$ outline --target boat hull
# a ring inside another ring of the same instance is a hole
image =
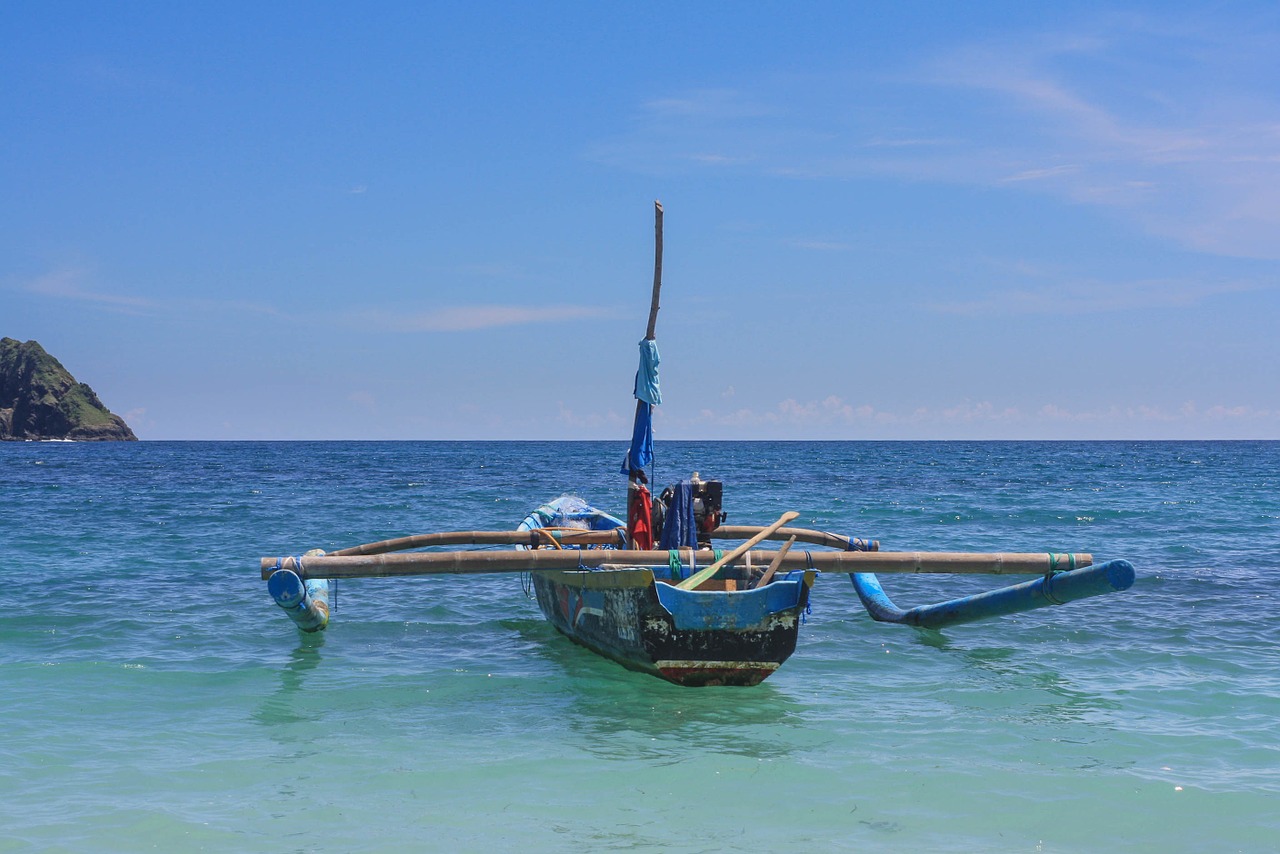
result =
[[[533,573],[533,584],[539,608],[556,629],[577,643],[632,670],[648,673],[679,685],[691,687],[756,685],[768,677],[794,652],[802,613],[807,604],[814,573],[798,572],[753,591],[683,591],[656,579],[652,570],[644,567],[583,571],[556,571]]]

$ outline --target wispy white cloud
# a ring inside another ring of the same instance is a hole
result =
[[[824,398],[804,401],[789,397],[770,408],[701,409],[688,424],[672,425],[672,429],[704,429],[796,437],[922,436],[983,435],[993,436],[1118,435],[1134,432],[1145,436],[1157,433],[1203,435],[1216,430],[1228,436],[1251,431],[1270,436],[1280,424],[1280,411],[1248,405],[1215,404],[1203,407],[1189,401],[1172,408],[1147,403],[1079,410],[1051,403],[1030,409],[984,401],[964,400],[940,406],[898,410],[880,408],[866,403],[854,404],[835,394]]]
[[[1192,401],[1187,401],[1175,408],[1141,404],[1089,410],[1075,410],[1052,404],[1046,404],[1033,412],[1032,419],[1041,422],[1056,422],[1069,424],[1132,423],[1165,424],[1185,423],[1199,425],[1207,424],[1244,423],[1273,424],[1280,423],[1280,411],[1248,405],[1215,404],[1202,408]]]
[[[937,62],[934,83],[985,97],[1000,109],[989,137],[977,137],[965,154],[976,163],[1010,163],[1023,167],[1000,182],[1028,181],[1027,188],[1062,195],[1075,202],[1110,207],[1139,221],[1148,230],[1200,250],[1224,254],[1280,258],[1280,244],[1273,237],[1280,225],[1280,97],[1266,81],[1271,59],[1280,48],[1280,32],[1258,41],[1209,30],[1165,28],[1157,34],[1139,18],[1106,21],[1103,38],[1021,37],[962,48]],[[1262,76],[1246,73],[1257,62]]]
[[[61,268],[22,283],[21,289],[39,296],[97,304],[126,313],[146,313],[157,308],[154,300],[123,294],[110,293],[85,285],[89,275],[85,270],[77,268]]]
[[[363,317],[372,325],[399,332],[462,332],[521,325],[562,323],[610,316],[607,309],[577,305],[520,306],[516,305],[472,305],[450,307],[417,313],[395,314],[381,310],[366,312]]]
[[[611,310],[603,307],[576,305],[488,305],[478,304],[442,308],[419,312],[374,308],[336,313],[320,311],[292,315],[293,322],[305,322],[310,325],[349,324],[352,318],[363,321],[365,327],[400,332],[463,332],[524,325],[566,323],[611,316]],[[95,286],[89,273],[80,268],[63,268],[21,283],[19,289],[39,296],[98,305],[112,311],[159,316],[176,313],[210,315],[214,313],[279,318],[291,316],[269,304],[250,300],[185,297],[155,299],[108,292]],[[506,265],[473,269],[479,275],[505,274],[510,271]]]
[[[590,146],[586,155],[591,159],[627,168],[661,173],[699,168],[742,169],[770,172],[780,168],[777,151],[812,147],[802,139],[810,133],[788,116],[790,111],[785,102],[772,92],[755,92],[740,88],[695,88],[665,97],[651,99],[639,105],[628,131]]]
[[[563,401],[559,401],[556,422],[561,425],[576,431],[599,431],[603,428],[616,435],[622,435],[629,422],[630,416],[625,416],[613,410],[608,410],[604,412],[591,412],[585,413],[572,409]]]
[[[1065,176],[1080,171],[1080,166],[1072,164],[1064,164],[1051,167],[1025,170],[1001,179],[1001,183],[1012,183],[1024,181],[1038,181]]]
[[[38,296],[95,305],[117,313],[152,316],[178,312],[208,314],[213,312],[228,313],[243,316],[248,314],[278,317],[282,314],[271,305],[251,300],[229,299],[212,299],[196,297],[172,297],[159,299],[111,292],[101,287],[95,280],[94,275],[84,268],[66,267],[57,269],[21,283],[19,289]]]
[[[1030,315],[1034,314],[1071,315],[1193,306],[1217,297],[1260,290],[1264,287],[1258,283],[1245,281],[1211,282],[1192,280],[1147,280],[1132,282],[1059,282],[1033,289],[1022,288],[999,291],[973,298],[934,302],[927,305],[930,310],[941,313],[968,316]]]
[[[664,120],[672,120],[683,123],[691,120],[702,121],[713,121],[753,119],[775,115],[778,111],[777,107],[751,97],[736,88],[702,88],[692,90],[677,96],[653,98],[643,103],[643,111],[653,118]]]
[[[705,408],[698,412],[695,421],[700,424],[739,428],[774,427],[783,426],[793,428],[829,427],[835,425],[853,425],[883,421],[887,415],[867,405],[854,406],[836,395],[830,395],[820,400],[800,401],[794,398],[783,399],[770,409],[756,409],[749,407],[741,407],[730,410],[721,410]]]
[[[693,162],[715,166],[730,166],[747,165],[753,161],[754,157],[743,155],[731,155],[720,152],[694,152],[683,155],[683,159]]]
[[[272,305],[258,301],[234,299],[183,298],[177,298],[156,303],[167,308],[185,312],[196,311],[204,313],[218,313],[235,315],[242,317],[250,315],[274,318],[284,318],[288,315]]]
[[[959,143],[961,139],[944,137],[932,138],[899,138],[872,136],[864,141],[863,145],[868,149],[883,148],[908,148],[954,146]]]
[[[592,150],[592,156],[648,172],[712,166],[804,180],[888,176],[907,181],[940,181],[1050,194],[1073,203],[1101,207],[1155,235],[1207,253],[1274,259],[1280,254],[1280,94],[1272,84],[1280,39],[1274,20],[1258,24],[1227,15],[1210,18],[1187,12],[1151,21],[1136,15],[1101,15],[1070,33],[1011,31],[980,43],[958,44],[915,67],[867,73],[766,76],[744,81],[738,89],[695,89],[645,103],[632,128]]]
[[[848,243],[841,241],[816,239],[802,238],[797,238],[788,242],[794,248],[805,250],[829,252],[833,251],[837,252],[850,250],[853,247]]]

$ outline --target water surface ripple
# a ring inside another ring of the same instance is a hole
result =
[[[794,508],[805,525],[880,540],[888,550],[1078,551],[1132,560],[1140,575],[1134,589],[1119,595],[936,633],[875,624],[861,611],[846,576],[821,577],[795,657],[757,689],[681,689],[621,669],[556,636],[513,577],[342,581],[332,629],[304,639],[270,601],[257,574],[258,558],[436,530],[512,528],[531,507],[567,491],[620,510],[622,443],[141,443],[131,444],[0,444],[0,731],[0,850],[442,851],[659,849],[675,851],[846,850],[1135,851],[1274,850],[1280,835],[1280,584],[1280,442],[969,443],[657,443],[659,483],[698,471],[724,480],[731,523],[763,524]],[[917,604],[990,586],[987,578],[882,577],[901,604]]]

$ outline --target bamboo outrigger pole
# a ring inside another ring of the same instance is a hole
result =
[[[277,569],[290,569],[304,579],[323,579],[427,575],[589,570],[608,564],[613,566],[668,567],[671,554],[667,550],[561,549],[517,550],[513,549],[354,555],[262,558],[261,571],[264,579]],[[813,569],[825,572],[979,574],[1043,574],[1090,566],[1093,558],[1090,554],[1012,553],[882,552],[843,551],[808,552],[793,549],[783,556],[778,571]],[[714,563],[714,551],[679,549],[680,559],[687,564],[692,557],[700,564]],[[752,562],[767,564],[778,556],[776,550],[749,551]]]
[[[527,531],[465,531],[426,533],[374,542],[330,551],[327,556],[348,556],[371,555],[431,547],[470,545],[508,545],[535,548],[553,545],[552,541],[561,546],[594,546],[609,545],[622,547],[626,545],[622,529],[598,531],[569,528],[543,528]],[[781,541],[793,537],[799,542],[850,551],[878,551],[879,542],[809,529],[782,527],[770,532],[765,539]],[[769,529],[763,526],[737,526],[723,525],[707,534],[711,540],[747,540]]]

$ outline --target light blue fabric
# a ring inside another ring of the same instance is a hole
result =
[[[620,469],[623,475],[635,470],[643,470],[653,464],[652,406],[661,403],[658,370],[660,359],[656,341],[645,339],[640,342],[640,361],[636,376],[634,392],[637,402],[631,445],[626,459]]]
[[[636,377],[634,396],[651,405],[661,405],[658,368],[660,357],[657,345],[655,340],[644,339],[639,343],[640,351],[640,362]]]

